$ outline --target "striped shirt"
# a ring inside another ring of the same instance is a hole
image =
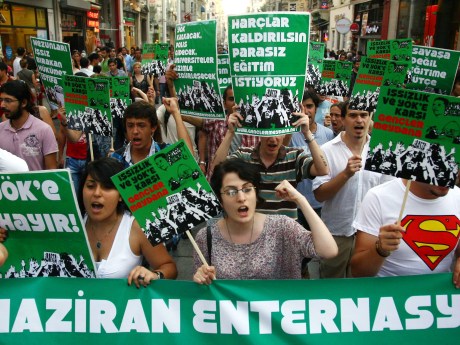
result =
[[[297,220],[297,205],[293,202],[284,200],[277,198],[275,191],[275,187],[284,180],[289,181],[295,188],[302,179],[314,177],[310,175],[310,168],[313,162],[312,157],[308,155],[301,149],[282,146],[279,151],[278,156],[274,164],[267,168],[261,161],[259,152],[260,144],[254,148],[242,147],[229,156],[229,158],[240,158],[258,167],[261,174],[261,182],[259,192],[260,196],[266,201],[256,210],[262,213],[269,214],[276,214],[285,215]]]

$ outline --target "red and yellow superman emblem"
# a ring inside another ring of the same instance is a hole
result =
[[[450,252],[456,248],[460,232],[460,221],[457,217],[452,215],[434,216],[407,215],[401,222],[401,226],[407,231],[403,235],[403,239],[406,243],[425,263],[433,271],[438,265]]]

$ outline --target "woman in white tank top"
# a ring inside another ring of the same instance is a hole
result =
[[[89,163],[82,178],[82,183],[78,192],[78,199],[82,210],[82,214],[86,213],[85,217],[86,231],[96,264],[98,278],[121,278],[128,277],[128,284],[134,283],[138,288],[140,285],[147,286],[151,280],[160,279],[175,279],[177,275],[176,264],[163,245],[152,246],[139,225],[128,211],[119,193],[112,182],[111,177],[123,170],[123,165],[113,158],[104,158]],[[144,257],[153,271],[141,266],[142,258]]]

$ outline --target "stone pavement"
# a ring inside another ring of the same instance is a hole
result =
[[[193,255],[194,249],[188,238],[186,239],[181,239],[175,251],[170,251],[170,253],[176,262],[177,267],[178,271],[178,275],[177,280],[192,280],[194,272]],[[192,231],[192,235],[195,236],[198,231]]]

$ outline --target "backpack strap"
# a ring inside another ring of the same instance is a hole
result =
[[[212,247],[212,239],[211,228],[212,227],[208,226],[207,227],[206,233],[207,243],[208,256],[209,262],[210,267],[212,264],[212,253],[211,255]]]

